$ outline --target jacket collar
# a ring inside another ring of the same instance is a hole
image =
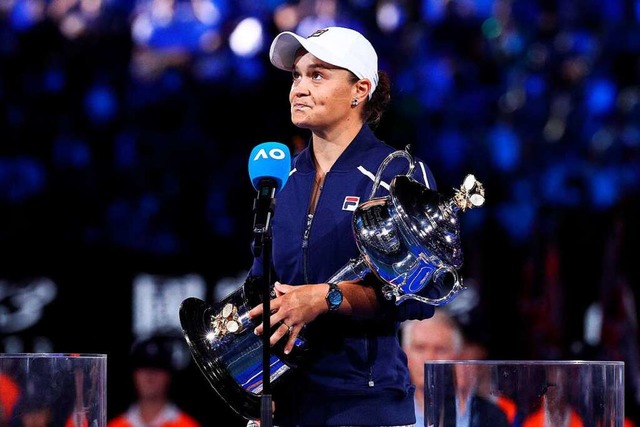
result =
[[[363,154],[367,149],[375,145],[379,141],[368,124],[364,124],[354,139],[347,147],[336,161],[332,167],[331,171],[339,171],[350,170],[360,165]],[[310,140],[308,146],[298,155],[294,161],[295,168],[302,173],[315,172],[315,167],[312,155],[312,140]]]

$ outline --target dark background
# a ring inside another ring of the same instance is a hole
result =
[[[407,145],[432,168],[441,192],[450,194],[470,172],[486,185],[487,203],[480,209],[464,213],[461,219],[465,262],[461,274],[481,299],[460,309],[496,359],[568,359],[625,360],[628,414],[635,416],[638,369],[636,310],[638,274],[635,262],[640,174],[639,6],[635,1],[358,1],[172,2],[166,17],[146,1],[61,2],[20,0],[0,6],[0,337],[5,352],[55,351],[108,354],[108,416],[125,409],[131,398],[127,357],[132,341],[154,332],[172,335],[184,346],[175,316],[180,299],[192,289],[185,285],[172,294],[169,280],[193,276],[200,279],[202,298],[214,302],[242,283],[243,272],[250,266],[251,208],[255,192],[248,178],[247,161],[252,147],[266,141],[281,141],[295,151],[310,135],[290,125],[287,98],[290,76],[269,65],[268,46],[279,30],[294,30],[304,35],[329,24],[359,28],[378,49],[380,68],[389,73],[393,86],[392,104],[376,133],[399,150]],[[176,400],[208,425],[244,425],[212,391],[193,363],[185,364],[176,378]],[[133,294],[140,274],[153,276],[161,307],[144,311]],[[170,319],[156,328],[136,318],[138,313]],[[596,306],[603,313],[601,325],[585,315]],[[42,281],[53,284],[54,293],[42,293]]]

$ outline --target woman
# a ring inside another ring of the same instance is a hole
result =
[[[431,317],[434,307],[415,301],[402,302],[399,306],[381,296],[382,283],[370,274],[360,281],[347,281],[331,284],[325,282],[350,260],[359,256],[352,229],[353,212],[357,203],[368,201],[379,165],[395,149],[376,138],[370,125],[376,125],[390,99],[390,84],[387,74],[378,70],[376,52],[368,40],[356,31],[338,26],[317,31],[305,39],[288,31],[279,34],[271,45],[270,60],[277,68],[291,72],[293,80],[289,95],[292,122],[297,126],[312,131],[308,147],[294,157],[288,182],[278,194],[272,225],[272,257],[276,297],[270,302],[271,346],[284,339],[285,354],[292,351],[303,327],[305,341],[309,343],[303,358],[304,363],[273,390],[274,424],[280,427],[299,426],[407,426],[415,424],[413,388],[410,384],[406,358],[397,339],[399,323],[406,319]],[[378,196],[385,194],[393,177],[408,172],[406,159],[396,159],[386,168]],[[435,189],[435,181],[429,169],[421,161],[416,161],[414,178],[429,188]],[[250,274],[263,274],[262,259],[256,258]],[[262,304],[249,311],[250,318],[262,317]],[[261,334],[263,329],[261,324],[254,332]]]

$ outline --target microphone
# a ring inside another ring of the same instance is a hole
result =
[[[254,217],[253,229],[255,238],[254,245],[254,251],[261,251],[261,237],[268,233],[275,204],[275,195],[283,188],[287,181],[291,167],[290,152],[288,147],[284,144],[276,142],[265,142],[254,147],[250,154],[248,164],[249,174],[253,187],[258,191],[253,205]]]

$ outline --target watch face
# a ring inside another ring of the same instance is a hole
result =
[[[331,292],[329,296],[329,299],[332,305],[339,305],[342,300],[342,296],[340,292],[335,290]]]
[[[342,302],[343,298],[342,292],[339,289],[335,288],[331,288],[327,295],[327,300],[329,304],[329,308],[330,310],[334,310],[338,308]]]

